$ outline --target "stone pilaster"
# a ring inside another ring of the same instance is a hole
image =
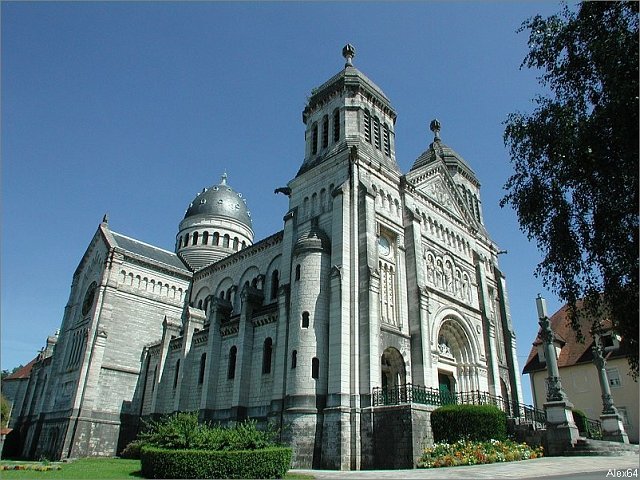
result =
[[[348,260],[349,217],[348,198],[341,187],[334,192],[333,201],[333,214],[330,285],[329,351],[329,361],[328,394],[327,406],[349,405],[350,379],[350,374],[352,359],[350,355],[350,329],[348,276],[350,271]]]
[[[513,326],[510,312],[510,308],[506,286],[506,280],[503,274],[496,269],[498,272],[497,279],[499,303],[499,307],[501,311],[501,316],[504,320],[503,325],[505,348],[507,356],[507,364],[511,366],[509,369],[509,378],[511,386],[511,393],[512,401],[518,403],[523,403],[522,388],[521,384],[520,371],[517,354],[516,341],[516,335]]]
[[[479,292],[482,315],[486,333],[485,340],[487,348],[487,357],[489,369],[489,392],[495,396],[501,395],[500,388],[499,374],[495,333],[495,325],[489,309],[490,304],[490,299],[486,279],[485,269],[486,267],[486,259],[481,255],[477,255],[476,262],[476,272],[479,288]]]
[[[203,328],[205,319],[205,311],[187,305],[184,315],[183,330],[183,334],[181,349],[180,361],[181,367],[178,373],[178,377],[174,399],[173,411],[181,411],[182,389],[184,373],[188,366],[186,360],[192,345],[192,339],[195,329],[201,330]]]
[[[368,301],[367,312],[361,312],[367,322],[361,330],[363,334],[360,345],[360,360],[364,365],[368,364],[368,368],[363,368],[361,375],[362,394],[365,390],[370,394],[374,386],[379,386],[380,378],[380,357],[379,344],[380,328],[379,299],[379,288],[380,278],[378,270],[377,237],[376,232],[377,228],[375,217],[375,193],[361,185],[364,195],[364,232],[366,240],[362,254],[367,257],[367,266],[366,270],[368,283],[367,295]]]
[[[206,351],[207,357],[205,365],[205,370],[200,407],[202,417],[209,418],[211,412],[215,409],[216,393],[218,388],[220,373],[221,346],[222,342],[221,338],[220,329],[222,321],[228,319],[232,309],[231,303],[218,297],[211,297],[209,309],[209,318],[207,344]]]
[[[165,316],[162,326],[163,326],[163,332],[160,349],[160,356],[158,366],[157,376],[155,380],[156,383],[153,390],[151,405],[151,413],[157,413],[157,407],[159,388],[163,375],[171,339],[179,336],[181,324],[179,320]]]
[[[260,305],[263,299],[263,295],[261,291],[249,286],[245,286],[240,293],[241,297],[241,304],[238,337],[238,348],[236,368],[231,405],[231,409],[235,409],[235,416],[239,419],[244,419],[246,416],[246,409],[248,405],[252,371],[252,366],[251,361],[253,346],[254,328],[252,320],[252,314],[254,305]]]

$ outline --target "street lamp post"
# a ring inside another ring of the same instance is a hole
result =
[[[594,332],[593,336],[594,340],[592,348],[593,357],[593,361],[598,372],[598,376],[602,394],[603,410],[600,417],[603,437],[604,440],[615,441],[625,443],[629,443],[628,436],[623,425],[622,420],[614,403],[610,388],[606,367],[605,350],[602,343],[600,334]]]
[[[547,317],[546,303],[545,299],[539,295],[536,299],[540,329],[540,335],[543,342],[545,358],[548,373],[547,382],[547,402],[560,401],[567,401],[567,397],[562,388],[557,362],[556,351],[554,340],[554,336],[548,316]]]
[[[579,432],[574,420],[572,411],[573,405],[569,400],[562,388],[554,343],[554,336],[547,313],[545,299],[538,294],[536,303],[540,328],[540,335],[543,345],[548,376],[547,380],[547,400],[544,406],[546,415],[547,437],[547,454],[553,456],[563,455],[574,446],[579,437]]]

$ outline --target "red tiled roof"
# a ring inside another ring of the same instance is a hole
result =
[[[579,322],[584,339],[582,343],[577,341],[576,333],[570,325],[569,316],[569,306],[565,305],[550,317],[551,327],[555,335],[562,345],[558,358],[558,368],[571,366],[580,363],[591,362],[593,357],[591,348],[593,344],[593,337],[591,333],[593,318],[585,315],[580,316]],[[524,367],[523,374],[546,369],[546,363],[540,361],[538,357],[538,347],[542,342],[538,332]],[[624,348],[620,348],[615,351],[609,353],[607,358],[625,356]],[[611,328],[611,322],[606,318],[603,322],[605,329]],[[581,301],[576,307],[581,308]]]
[[[26,365],[17,370],[3,379],[4,381],[9,380],[22,379],[29,378],[32,369],[34,365],[38,360],[38,357],[36,357]]]

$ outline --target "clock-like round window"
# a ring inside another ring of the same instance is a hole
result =
[[[384,256],[388,256],[390,253],[390,244],[387,238],[380,236],[378,240],[378,245],[379,253]]]
[[[97,287],[96,281],[93,281],[86,291],[83,302],[82,307],[82,316],[86,315],[91,309],[93,305],[95,294]]]

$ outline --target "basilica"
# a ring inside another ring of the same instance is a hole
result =
[[[411,467],[420,448],[431,438],[429,415],[435,406],[417,400],[416,391],[479,392],[511,402],[522,402],[516,348],[504,274],[498,266],[498,249],[484,226],[479,180],[468,162],[442,141],[439,121],[431,121],[432,142],[405,174],[399,170],[395,152],[395,110],[384,92],[353,64],[355,50],[350,44],[343,48],[344,67],[311,93],[301,116],[305,125],[304,158],[294,178],[276,191],[289,198],[281,230],[263,239],[254,239],[249,205],[259,199],[245,198],[226,176],[203,189],[188,206],[177,230],[174,253],[113,231],[105,217],[79,262],[59,330],[32,365],[20,399],[13,404],[12,426],[19,433],[21,454],[28,457],[66,458],[117,455],[136,435],[142,419],[179,411],[197,411],[203,421],[225,424],[248,418],[279,427],[284,442],[293,446],[295,466],[348,470],[387,467]]]

